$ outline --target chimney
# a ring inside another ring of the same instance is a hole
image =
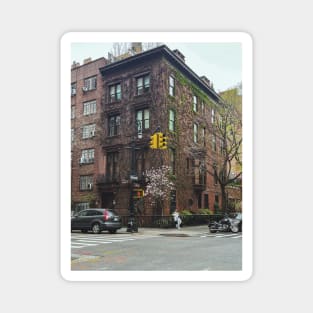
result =
[[[135,42],[131,43],[131,49],[133,53],[138,54],[136,53],[141,53],[142,51],[142,43],[140,42]]]
[[[71,68],[73,69],[80,66],[80,63],[75,61],[73,61]]]
[[[85,59],[84,58],[83,64],[86,64],[92,61],[92,58],[90,57]]]
[[[183,61],[184,63],[185,61],[185,56],[177,49],[173,50],[173,51],[177,57]]]
[[[202,76],[200,77],[203,82],[210,88],[214,87],[213,86],[212,82],[205,76]]]

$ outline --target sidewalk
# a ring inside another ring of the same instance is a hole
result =
[[[145,235],[169,235],[176,236],[174,235],[187,236],[193,236],[204,233],[210,233],[210,231],[208,227],[208,225],[201,225],[199,226],[187,226],[183,227],[179,230],[175,228],[152,228],[142,227],[138,228],[138,232],[132,234]],[[123,232],[127,230],[124,228],[119,231]]]

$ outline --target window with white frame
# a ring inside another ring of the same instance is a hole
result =
[[[150,76],[151,75],[147,74],[146,75],[139,77],[136,78],[136,93],[137,95],[141,95],[145,93],[149,92],[150,88]]]
[[[198,141],[198,124],[194,123],[193,132],[193,138],[195,143],[199,142]]]
[[[150,128],[150,116],[149,109],[144,109],[136,111],[136,126],[138,134],[142,134],[142,131]]]
[[[214,124],[215,120],[215,113],[214,109],[211,109],[211,123]]]
[[[212,147],[213,151],[217,152],[216,151],[217,149],[216,136],[217,135],[212,135]]]
[[[120,101],[121,99],[122,94],[121,87],[121,83],[119,83],[109,86],[109,101],[111,102]]]
[[[175,159],[175,149],[170,148],[169,150],[169,154],[170,168],[170,173],[173,175],[175,175],[175,166],[176,168]]]
[[[75,117],[75,106],[72,106],[71,109],[71,119],[74,119]]]
[[[83,91],[93,90],[96,89],[97,83],[97,77],[95,76],[93,77],[91,77],[84,79],[84,84]]]
[[[85,164],[94,163],[94,159],[95,149],[93,148],[91,149],[86,149],[82,150],[80,161],[80,164]]]
[[[91,138],[95,136],[95,126],[97,125],[93,124],[89,124],[91,125],[84,125],[82,129],[82,138],[85,139],[87,138]]]
[[[83,105],[83,115],[88,115],[97,113],[96,112],[96,100],[91,100],[93,101],[84,102]]]
[[[76,95],[76,83],[72,83],[71,86],[71,94],[72,96]]]
[[[198,100],[197,96],[193,96],[193,110],[194,112],[198,112]]]
[[[93,186],[93,175],[82,175],[84,176],[80,176],[80,190],[92,190]]]
[[[206,131],[205,127],[202,127],[201,130],[201,142],[203,145],[204,147],[205,145],[205,137]]]
[[[169,130],[171,131],[175,131],[175,111],[171,109],[169,111]]]
[[[169,93],[171,96],[175,96],[175,80],[173,76],[169,76]]]

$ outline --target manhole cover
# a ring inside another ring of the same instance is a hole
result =
[[[182,234],[175,234],[177,233],[173,234],[160,234],[161,236],[176,237],[188,237],[191,235],[185,234],[180,233]]]

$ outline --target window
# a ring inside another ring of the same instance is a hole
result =
[[[80,164],[87,164],[94,163],[94,154],[95,150],[93,149],[84,149],[86,150],[82,150],[81,158],[80,160]]]
[[[76,83],[72,83],[71,86],[71,94],[72,96],[76,95]]]
[[[205,145],[205,127],[202,127],[201,130],[201,142],[203,145],[204,147]]]
[[[214,184],[217,185],[218,183],[218,177],[217,172],[218,168],[217,170],[217,165],[215,164],[213,165],[214,175]]]
[[[216,135],[213,135],[212,138],[212,147],[213,151],[217,152],[216,151],[217,149],[216,139]]]
[[[209,198],[208,194],[204,194],[204,208],[209,208]]]
[[[169,130],[171,131],[175,131],[175,111],[173,110],[169,110]]]
[[[74,142],[74,130],[72,127],[71,132],[71,142]]]
[[[83,91],[87,91],[96,89],[97,81],[97,80],[96,76],[88,78],[87,77],[84,81],[84,84]]]
[[[150,88],[150,76],[149,74],[137,78],[136,81],[137,95],[141,95],[147,92],[149,92]]]
[[[201,103],[201,110],[204,115],[205,113],[205,104],[203,100]]]
[[[109,128],[108,135],[110,136],[114,136],[119,135],[120,129],[120,115],[117,115],[109,117]]]
[[[138,135],[141,135],[143,130],[151,128],[150,127],[150,118],[149,109],[141,109],[143,110],[138,110],[136,113],[136,125],[138,133]]]
[[[169,93],[171,96],[175,96],[175,78],[174,80],[173,76],[169,76]]]
[[[215,120],[215,112],[213,108],[211,111],[211,123],[214,124]]]
[[[95,135],[95,124],[91,124],[89,125],[84,125],[82,129],[82,137],[83,139],[90,138],[94,137]]]
[[[88,115],[97,113],[96,112],[96,100],[91,101],[85,102],[83,104],[83,115]]]
[[[118,152],[109,152],[111,153],[107,153],[107,177],[109,182],[116,181],[117,181],[119,169],[118,166]]]
[[[198,112],[198,100],[197,96],[193,96],[193,110],[194,112]]]
[[[136,169],[136,173],[139,179],[141,179],[143,178],[143,174],[145,170],[145,155],[144,151],[140,150],[136,150],[138,151],[135,151]]]
[[[196,143],[198,142],[198,126],[195,122],[194,124],[194,128],[193,135],[195,144]]]
[[[93,186],[93,175],[83,175],[85,176],[80,176],[80,190],[92,190]]]
[[[117,84],[116,84],[109,86],[109,90],[110,102],[120,101],[121,99],[121,84],[119,83]]]
[[[75,106],[72,106],[71,109],[71,119],[74,119],[75,117]]]
[[[219,204],[219,196],[217,195],[215,195],[215,203]]]
[[[173,175],[175,175],[175,150],[173,149],[169,149],[169,156],[170,166],[169,164],[170,168],[170,173]]]

